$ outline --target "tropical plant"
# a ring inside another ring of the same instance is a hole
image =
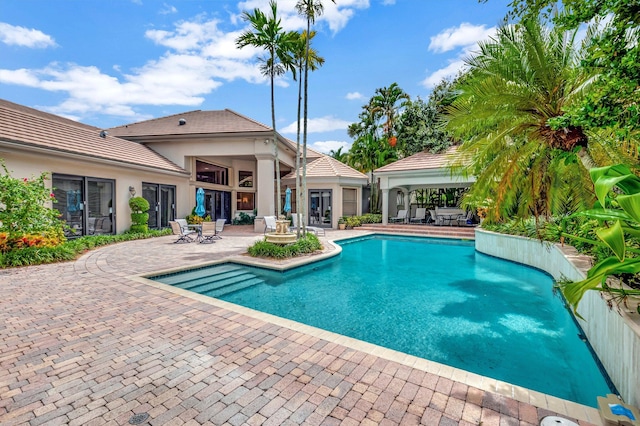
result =
[[[277,3],[273,0],[269,1],[270,15],[265,15],[258,7],[251,13],[245,11],[242,15],[243,20],[249,23],[251,28],[243,32],[236,41],[236,47],[241,48],[251,46],[264,49],[268,52],[268,57],[260,59],[262,73],[270,78],[271,96],[271,109],[273,136],[273,141],[275,152],[276,184],[277,192],[277,212],[281,212],[280,169],[279,165],[278,144],[275,114],[275,77],[284,74],[287,69],[292,69],[292,53],[295,43],[299,36],[297,32],[285,32],[281,24],[281,20],[277,16]]]
[[[609,293],[616,302],[626,304],[629,297],[640,297],[640,287],[630,288],[608,282],[608,278],[629,275],[633,277],[640,272],[640,248],[629,246],[629,240],[625,238],[625,234],[633,238],[640,237],[640,178],[624,165],[615,165],[598,168],[592,168],[590,172],[598,202],[594,209],[579,212],[578,215],[598,220],[603,225],[594,231],[599,240],[591,240],[566,233],[562,234],[567,238],[607,247],[613,255],[601,260],[588,271],[586,279],[580,282],[560,283],[560,289],[578,317],[577,307],[587,290],[597,290]]]
[[[591,205],[593,197],[588,188],[587,170],[594,164],[588,152],[588,137],[580,126],[550,124],[554,119],[561,117],[573,102],[579,102],[590,78],[579,65],[580,51],[576,46],[576,30],[566,32],[557,27],[544,28],[539,21],[530,19],[515,25],[506,25],[499,28],[495,39],[480,44],[480,52],[467,60],[469,71],[460,78],[456,88],[459,94],[447,110],[447,128],[454,137],[464,140],[454,167],[476,176],[477,180],[464,198],[463,205],[472,209],[479,202],[492,200],[487,210],[487,220],[500,220],[511,215],[540,217],[558,213],[572,212]],[[577,166],[578,156],[585,167]],[[568,204],[564,196],[571,194]]]
[[[301,232],[305,232],[306,228],[302,218],[305,214],[306,198],[306,190],[301,190],[300,160],[301,156],[300,142],[301,122],[301,108],[303,81],[302,76],[306,66],[313,71],[319,68],[324,62],[324,58],[320,57],[315,50],[309,47],[308,43],[316,35],[315,31],[311,31],[308,38],[306,30],[300,36],[294,45],[293,55],[294,61],[294,81],[299,75],[298,82],[297,123],[296,142],[296,186],[297,206],[302,206],[296,211],[298,223],[303,223],[302,228],[298,227],[296,231],[298,239]],[[306,165],[306,144],[305,149],[304,160]],[[305,174],[305,189],[306,187],[306,172]]]
[[[304,85],[303,98],[303,155],[302,164],[303,172],[302,177],[301,206],[300,211],[301,215],[298,218],[306,217],[306,212],[307,204],[306,200],[307,188],[306,170],[307,164],[307,144],[308,122],[308,74],[313,65],[311,58],[310,37],[305,37],[306,44],[305,49],[304,73],[303,80]],[[298,13],[306,19],[306,34],[311,34],[311,26],[315,23],[315,19],[323,14],[324,8],[322,0],[298,0],[295,6]],[[298,111],[298,117],[300,116]]]
[[[12,177],[2,160],[0,161],[0,251],[9,251],[26,247],[44,247],[58,245],[64,241],[63,228],[63,223],[59,218],[59,211],[49,207],[49,203],[56,202],[53,192],[45,185],[49,174],[43,173],[37,177],[19,179]]]
[[[396,118],[400,113],[403,108],[407,105],[410,100],[409,95],[405,92],[394,82],[389,87],[377,88],[369,103],[369,110],[376,119],[385,119],[382,127],[383,135],[386,135],[388,138],[393,136],[395,132]]]
[[[329,154],[331,157],[345,164],[348,164],[349,160],[349,154],[348,152],[344,152],[342,151],[344,147],[342,146],[335,150],[331,150]]]

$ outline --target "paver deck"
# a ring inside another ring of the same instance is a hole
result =
[[[0,270],[0,425],[126,425],[134,414],[149,414],[142,424],[161,425],[375,425],[538,425],[542,416],[559,415],[585,426],[600,424],[596,410],[501,383],[494,380],[205,297],[146,283],[135,275],[241,256],[248,245],[263,236],[241,227],[228,227],[216,244],[173,244],[174,236],[122,243],[93,250],[74,262]],[[328,250],[332,238],[362,234],[362,231],[329,231],[323,239]]]

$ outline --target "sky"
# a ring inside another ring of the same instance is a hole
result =
[[[107,128],[190,111],[230,109],[271,127],[270,82],[260,72],[258,60],[265,53],[251,47],[237,49],[235,41],[249,26],[242,18],[242,11],[268,10],[268,0],[0,0],[0,98],[102,128]],[[311,148],[327,153],[342,146],[345,152],[353,142],[346,133],[349,124],[359,121],[358,116],[376,90],[396,83],[413,99],[427,99],[433,87],[444,78],[456,75],[464,66],[464,59],[477,50],[477,42],[491,37],[507,13],[509,0],[489,0],[486,4],[473,0],[335,0],[323,0],[324,14],[316,20],[313,46],[326,63],[309,76],[308,144]],[[276,126],[279,133],[295,142],[298,86],[290,73],[277,79],[275,90]],[[307,23],[295,11],[296,0],[278,0],[278,14],[284,29],[302,31]]]

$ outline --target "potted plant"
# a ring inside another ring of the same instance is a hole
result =
[[[341,231],[342,230],[346,229],[346,221],[344,216],[343,216],[338,219],[338,227]]]

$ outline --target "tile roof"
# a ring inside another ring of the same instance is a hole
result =
[[[104,138],[100,136],[100,129],[57,116],[6,101],[0,99],[0,143],[12,143],[26,147],[39,148],[129,164],[174,172],[186,173],[186,171],[154,151],[140,144],[108,135]]]
[[[369,179],[366,175],[335,159],[327,155],[323,155],[320,157],[313,160],[307,164],[307,178],[312,177],[343,177],[350,178]],[[294,179],[297,173],[294,171],[282,178],[285,179]],[[302,171],[300,168],[299,172],[301,175]]]
[[[150,136],[184,135],[203,134],[228,133],[263,132],[271,131],[271,127],[265,125],[228,109],[223,110],[209,111],[197,110],[120,126],[109,129],[111,135],[123,137]]]
[[[374,170],[374,173],[386,172],[407,171],[443,168],[448,166],[457,151],[457,146],[452,146],[446,152],[435,154],[424,151],[402,159]]]

